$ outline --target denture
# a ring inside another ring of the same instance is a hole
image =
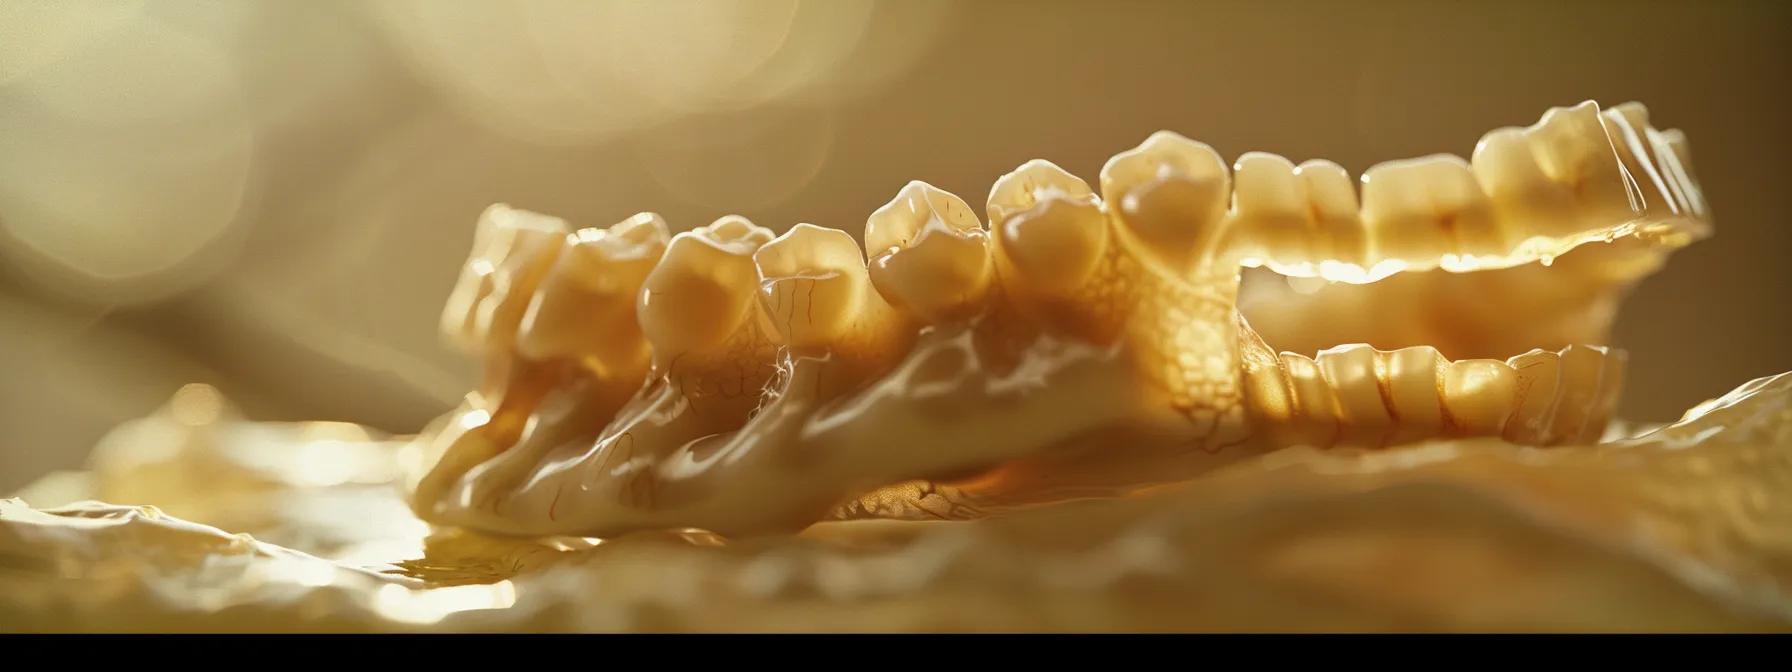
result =
[[[443,313],[443,331],[486,366],[480,387],[421,436],[429,467],[413,479],[412,507],[426,521],[506,534],[602,536],[649,528],[697,528],[731,536],[787,532],[830,518],[966,518],[1071,498],[1120,497],[1291,447],[1371,451],[1438,438],[1484,437],[1527,446],[1585,445],[1604,439],[1621,392],[1627,356],[1610,345],[1610,328],[1623,295],[1674,251],[1711,233],[1683,134],[1656,130],[1636,102],[1601,111],[1592,101],[1548,111],[1536,125],[1488,132],[1468,160],[1446,154],[1384,163],[1362,172],[1359,188],[1340,165],[1249,151],[1229,166],[1211,146],[1165,131],[1111,158],[1096,187],[1045,160],[1030,161],[996,180],[981,213],[957,196],[917,180],[867,218],[861,244],[845,231],[798,223],[780,236],[735,215],[674,236],[660,216],[644,212],[605,229],[575,229],[560,219],[495,204],[480,217],[473,249]]]

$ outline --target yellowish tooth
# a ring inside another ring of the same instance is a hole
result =
[[[644,281],[637,312],[639,323],[653,350],[656,367],[666,367],[686,353],[705,350],[721,344],[747,323],[756,309],[757,274],[752,255],[773,237],[770,231],[737,216],[727,216],[708,226],[674,235],[664,255]]]
[[[1525,133],[1544,173],[1569,193],[1573,206],[1574,220],[1580,229],[1615,224],[1632,219],[1641,208],[1618,160],[1596,103],[1586,101],[1573,107],[1551,109]]]
[[[1066,297],[1076,293],[1099,265],[1106,251],[1108,233],[1098,200],[1087,184],[1050,162],[1035,159],[995,181],[987,205],[992,233],[995,237],[996,257],[1004,278],[1016,278],[1018,286],[1013,290],[1051,299]]]
[[[441,319],[441,331],[457,346],[469,352],[480,352],[490,348],[507,349],[539,283],[565,245],[565,236],[571,230],[564,220],[495,203],[482,213],[477,226],[473,246],[455,287],[447,300]]]
[[[1453,424],[1461,434],[1475,436],[1498,436],[1513,411],[1516,398],[1516,372],[1502,360],[1470,359],[1453,362],[1445,368],[1443,403]]]
[[[1210,146],[1167,131],[1159,131],[1137,147],[1112,157],[1103,167],[1100,178],[1102,195],[1110,216],[1118,220],[1130,246],[1139,258],[1160,267],[1160,271],[1179,277],[1209,262],[1216,250],[1231,193],[1231,177],[1223,160]]]
[[[1561,351],[1561,386],[1556,410],[1545,445],[1556,445],[1579,437],[1586,427],[1600,393],[1601,379],[1606,357],[1606,349],[1599,346],[1571,345]]]
[[[862,251],[852,237],[843,231],[801,223],[757,250],[753,257],[759,274],[760,301],[781,342],[797,349],[824,348],[846,334],[863,309],[870,287]]]
[[[1440,376],[1446,362],[1436,349],[1428,346],[1414,346],[1377,354],[1380,376],[1391,404],[1394,429],[1387,441],[1390,446],[1442,435],[1444,426],[1442,401],[1439,396]]]
[[[636,320],[636,300],[643,281],[664,253],[669,237],[667,224],[655,213],[640,213],[604,229],[587,228],[565,237],[567,245],[541,283],[519,326],[517,351],[536,361],[560,358],[580,360],[601,375],[636,370],[645,364],[649,352]]]
[[[1607,350],[1601,377],[1599,391],[1591,407],[1591,412],[1580,436],[1576,443],[1585,445],[1598,442],[1603,437],[1606,427],[1622,397],[1622,391],[1627,365],[1627,354],[1623,350]]]
[[[1340,426],[1337,444],[1355,447],[1379,447],[1383,445],[1391,420],[1378,377],[1374,349],[1365,344],[1354,344],[1335,347],[1318,353],[1316,361],[1336,400]]]
[[[957,196],[918,180],[906,185],[894,199],[874,212],[866,222],[865,237],[872,285],[888,302],[926,321],[935,323],[967,317],[982,309],[992,271],[988,237],[975,213]]]
[[[1293,406],[1299,413],[1290,424],[1289,434],[1293,444],[1324,448],[1335,445],[1340,429],[1340,416],[1337,402],[1318,364],[1313,360],[1297,354],[1284,352],[1280,354],[1281,363],[1294,399]]]
[[[1295,176],[1295,166],[1282,156],[1263,152],[1248,152],[1235,161],[1232,219],[1228,234],[1231,238],[1231,254],[1256,257],[1283,267],[1311,265],[1324,258],[1313,246],[1318,241],[1309,218],[1310,209],[1305,184]]]
[[[1302,184],[1308,200],[1308,207],[1314,219],[1312,223],[1318,237],[1323,243],[1316,245],[1314,252],[1321,258],[1335,264],[1353,265],[1365,272],[1369,268],[1367,236],[1363,226],[1355,183],[1345,169],[1333,162],[1322,160],[1309,160],[1296,167],[1295,174]]]
[[[1627,102],[1602,111],[1608,138],[1633,184],[1639,189],[1643,216],[1670,217],[1687,211],[1688,204],[1670,175],[1661,170],[1656,159],[1658,134],[1649,124],[1648,111],[1641,103]]]
[[[1436,155],[1417,159],[1384,163],[1371,168],[1363,175],[1363,216],[1379,258],[1404,260],[1411,265],[1430,265],[1442,260],[1447,268],[1458,258],[1502,254],[1508,250],[1493,220],[1491,207],[1466,162],[1452,155]]]
[[[1549,428],[1557,404],[1560,391],[1561,359],[1558,353],[1537,349],[1511,358],[1507,361],[1517,374],[1517,408],[1506,424],[1503,435],[1508,442],[1524,445],[1541,445],[1548,441]]]
[[[1659,146],[1665,148],[1666,152],[1658,151],[1657,156],[1663,164],[1664,173],[1671,175],[1678,184],[1686,200],[1690,214],[1699,217],[1707,217],[1709,212],[1696,176],[1692,168],[1690,148],[1684,133],[1677,129],[1668,129],[1656,132],[1655,139]]]
[[[1578,232],[1579,226],[1573,215],[1573,195],[1566,186],[1558,182],[1545,172],[1525,131],[1517,128],[1502,128],[1486,134],[1477,145],[1472,158],[1472,168],[1478,181],[1490,198],[1497,219],[1503,228],[1518,236],[1530,234],[1560,235]]]

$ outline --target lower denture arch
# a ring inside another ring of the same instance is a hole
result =
[[[789,532],[826,518],[965,518],[1080,497],[1119,496],[1289,447],[1378,450],[1440,437],[1487,437],[1536,447],[1599,442],[1621,394],[1626,355],[1608,346],[1610,323],[1623,294],[1679,247],[1709,234],[1709,220],[1682,134],[1655,130],[1635,102],[1602,111],[1592,102],[1549,110],[1537,124],[1487,133],[1469,160],[1442,155],[1376,165],[1363,173],[1360,191],[1339,165],[1250,152],[1228,167],[1209,146],[1165,131],[1108,161],[1096,188],[1047,161],[1032,160],[994,183],[982,219],[960,197],[915,181],[867,219],[864,249],[846,232],[801,223],[780,236],[735,215],[675,236],[658,216],[646,212],[604,229],[572,230],[564,221],[499,205],[487,210],[442,322],[446,335],[487,364],[480,388],[416,439],[425,460],[413,479],[412,506],[426,520],[500,533],[607,535],[652,528],[699,528],[730,535]]]

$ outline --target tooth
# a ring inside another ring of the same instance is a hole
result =
[[[1690,214],[1702,217],[1708,215],[1707,206],[1692,166],[1690,148],[1684,134],[1675,128],[1656,132],[1655,140],[1659,147],[1666,148],[1665,152],[1658,150],[1656,155],[1663,163],[1664,172],[1673,176],[1685,197]]]
[[[1234,163],[1233,218],[1229,233],[1235,242],[1234,253],[1262,258],[1282,266],[1310,265],[1326,256],[1313,249],[1317,238],[1309,221],[1309,202],[1303,182],[1296,176],[1294,165],[1284,157],[1262,152],[1247,152]]]
[[[1230,197],[1230,176],[1225,163],[1210,146],[1161,130],[1136,148],[1112,157],[1100,172],[1102,195],[1111,215],[1121,223],[1142,259],[1161,265],[1163,270],[1180,277],[1211,260]]]
[[[1369,169],[1363,176],[1363,216],[1380,259],[1400,259],[1412,265],[1429,264],[1449,256],[1501,254],[1508,251],[1491,215],[1491,207],[1466,162],[1452,155],[1438,155],[1380,164]]]
[[[1302,183],[1314,220],[1313,225],[1324,244],[1316,247],[1315,252],[1322,258],[1334,263],[1354,265],[1366,272],[1367,268],[1367,237],[1362,222],[1355,183],[1345,169],[1335,163],[1322,160],[1311,160],[1296,166],[1295,173]]]
[[[1042,160],[1033,160],[995,181],[986,207],[1003,276],[1025,279],[1017,291],[1054,299],[1074,295],[1094,273],[1106,252],[1108,230],[1097,199],[1086,183],[1053,164]]]
[[[632,371],[645,363],[649,352],[635,318],[636,302],[643,281],[664,253],[669,236],[666,222],[655,213],[640,213],[604,229],[584,228],[565,238],[567,245],[540,284],[523,317],[518,331],[517,352],[536,360],[563,359],[581,360],[600,374]]]
[[[1599,442],[1604,434],[1607,425],[1621,399],[1624,378],[1627,362],[1627,354],[1620,350],[1608,350],[1604,361],[1598,394],[1591,406],[1591,412],[1577,443],[1585,445]]]
[[[1688,206],[1677,185],[1657,167],[1655,142],[1659,134],[1649,125],[1647,108],[1636,102],[1628,102],[1613,107],[1602,112],[1608,139],[1633,183],[1641,192],[1642,214],[1660,217],[1670,217],[1685,211]]]
[[[1507,423],[1503,435],[1510,442],[1523,445],[1543,445],[1548,439],[1549,427],[1559,394],[1561,359],[1557,353],[1537,349],[1509,359],[1508,364],[1515,370],[1517,377],[1517,408]]]
[[[1497,218],[1505,229],[1519,233],[1528,232],[1549,235],[1558,235],[1576,232],[1578,227],[1571,214],[1573,207],[1572,195],[1565,186],[1552,179],[1544,170],[1525,131],[1517,128],[1502,128],[1486,134],[1478,143],[1472,157],[1472,167],[1477,179],[1492,201]]]
[[[1298,415],[1291,423],[1289,434],[1296,438],[1293,444],[1324,448],[1334,445],[1340,430],[1338,404],[1320,368],[1314,360],[1292,353],[1284,352],[1279,355],[1294,399],[1293,408],[1298,409]]]
[[[1428,346],[1414,346],[1377,354],[1388,396],[1395,416],[1394,431],[1388,439],[1389,446],[1437,436],[1442,433],[1443,425],[1442,401],[1439,397],[1439,377],[1445,361],[1436,349]]]
[[[1337,444],[1358,447],[1381,447],[1391,419],[1382,398],[1381,385],[1377,377],[1375,351],[1365,343],[1335,347],[1318,353],[1317,362],[1334,395],[1341,423]]]
[[[507,348],[539,282],[563,247],[569,228],[564,220],[495,203],[480,215],[471,252],[455,287],[447,300],[441,319],[441,331],[461,348],[471,352]]]
[[[958,196],[916,180],[903,188],[894,199],[873,213],[866,223],[865,236],[871,283],[886,300],[929,322],[939,322],[967,317],[980,309],[989,285],[992,264],[987,235],[973,210]]]
[[[1577,438],[1585,428],[1600,391],[1606,348],[1595,346],[1571,345],[1561,351],[1561,376],[1560,391],[1556,409],[1545,444],[1555,445]]]
[[[724,342],[747,323],[756,306],[757,271],[751,255],[773,237],[770,231],[752,224],[743,218],[729,215],[708,226],[674,236],[660,262],[650,272],[644,281],[637,313],[641,329],[652,346],[656,367],[667,367],[685,353],[709,349]]]
[[[1499,435],[1513,409],[1516,390],[1516,372],[1502,360],[1471,359],[1453,362],[1445,368],[1443,403],[1457,429],[1463,434],[1473,436]]]
[[[864,257],[857,243],[846,232],[802,223],[762,247],[754,255],[759,277],[759,299],[781,342],[799,349],[824,348],[842,338],[850,329],[864,307],[869,285]]]
[[[1635,202],[1606,131],[1596,103],[1587,101],[1570,108],[1554,108],[1545,113],[1537,124],[1524,131],[1544,173],[1568,192],[1573,204],[1574,220],[1580,229],[1617,224],[1634,218],[1641,204]]]

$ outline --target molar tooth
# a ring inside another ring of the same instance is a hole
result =
[[[1606,349],[1599,346],[1571,345],[1561,351],[1561,379],[1559,396],[1553,420],[1550,424],[1546,445],[1555,445],[1578,438],[1586,428],[1600,394],[1602,371],[1605,367]]]
[[[1461,433],[1472,436],[1499,435],[1512,412],[1516,397],[1516,372],[1504,362],[1486,358],[1455,361],[1445,368],[1443,403],[1455,425]]]
[[[737,216],[727,216],[710,225],[674,236],[660,262],[649,272],[643,284],[637,311],[641,329],[652,345],[656,366],[665,367],[686,352],[702,350],[722,343],[745,324],[755,309],[757,272],[751,256],[773,237],[770,231]]]
[[[1413,264],[1427,264],[1442,259],[1446,265],[1461,255],[1494,255],[1506,252],[1504,241],[1493,221],[1489,204],[1466,162],[1452,155],[1436,155],[1423,158],[1385,163],[1373,167],[1363,175],[1363,215],[1381,259],[1401,259]]]
[[[507,348],[539,282],[561,250],[569,228],[564,220],[495,203],[482,213],[477,224],[473,246],[457,283],[446,302],[441,319],[441,331],[463,350],[475,352],[494,347]]]
[[[1537,349],[1511,358],[1507,362],[1516,371],[1518,400],[1515,412],[1507,422],[1503,435],[1508,442],[1524,445],[1541,445],[1547,442],[1550,424],[1560,391],[1561,359],[1557,353]]]
[[[1355,265],[1364,273],[1370,267],[1367,258],[1367,236],[1363,226],[1355,183],[1344,168],[1333,162],[1322,160],[1311,160],[1296,166],[1295,175],[1302,182],[1318,237],[1325,242],[1316,246],[1315,253],[1322,258],[1322,265],[1328,262]]]
[[[1341,424],[1337,444],[1359,447],[1380,447],[1391,420],[1388,409],[1383,400],[1373,348],[1365,344],[1351,344],[1332,348],[1319,352],[1316,361],[1334,395]]]
[[[669,236],[667,223],[655,213],[640,213],[604,229],[584,228],[564,238],[566,247],[542,281],[522,319],[517,342],[518,353],[536,360],[563,358],[581,360],[601,372],[625,371],[645,363],[647,348],[635,318],[635,304],[643,281],[664,253]]]
[[[1521,235],[1532,233],[1550,235],[1573,233],[1576,225],[1570,214],[1573,208],[1573,198],[1567,187],[1553,179],[1544,170],[1524,129],[1510,127],[1495,130],[1485,135],[1477,144],[1471,162],[1476,178],[1490,197],[1497,217],[1505,229]]]
[[[980,309],[987,291],[992,267],[987,234],[972,209],[960,197],[918,180],[906,185],[894,199],[874,212],[867,221],[865,232],[866,251],[870,264],[870,281],[886,300],[931,323],[966,317]]]
[[[1162,265],[1165,271],[1179,277],[1208,262],[1220,237],[1230,195],[1231,177],[1224,161],[1210,146],[1167,131],[1159,131],[1137,147],[1112,157],[1101,170],[1101,192],[1111,215],[1121,223],[1143,259]]]
[[[1544,173],[1569,193],[1574,215],[1569,222],[1577,229],[1617,224],[1634,218],[1641,207],[1626,180],[1596,103],[1587,101],[1570,108],[1551,108],[1539,122],[1524,131]]]
[[[1264,152],[1247,152],[1234,163],[1233,222],[1228,229],[1236,247],[1228,251],[1236,254],[1259,257],[1280,266],[1310,265],[1325,258],[1322,253],[1316,254],[1314,228],[1309,220],[1309,200],[1304,182],[1297,178],[1294,165],[1284,157]]]
[[[1048,161],[1033,160],[995,181],[987,205],[997,258],[1004,276],[1024,279],[1024,286],[1014,288],[1039,297],[1060,298],[1074,294],[1099,266],[1106,249],[1108,233],[1098,200],[1086,183]]]
[[[1433,437],[1441,434],[1443,429],[1443,408],[1439,393],[1440,371],[1445,367],[1445,360],[1435,348],[1428,346],[1414,346],[1377,354],[1381,378],[1384,382],[1394,418],[1394,432],[1388,439],[1389,446]]]
[[[846,334],[862,311],[869,289],[869,281],[863,255],[857,243],[844,231],[801,223],[759,249],[753,256],[758,272],[761,304],[782,342],[798,349],[824,348]]]

